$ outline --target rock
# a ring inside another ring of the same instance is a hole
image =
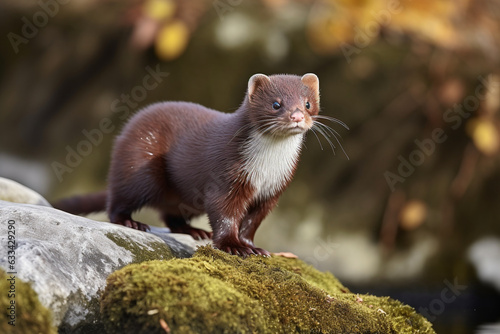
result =
[[[110,275],[100,304],[107,331],[113,333],[286,333],[433,333],[432,325],[412,308],[388,297],[353,294],[329,273],[322,273],[298,259],[279,257],[266,258],[253,256],[243,259],[206,246],[198,249],[192,258],[150,262],[130,265]]]
[[[15,276],[16,296],[1,295],[0,306],[5,309],[15,300],[17,321],[23,323],[24,328],[8,326],[9,312],[0,312],[0,331],[7,333],[30,332],[57,333],[136,333],[140,332],[163,333],[172,330],[176,333],[250,332],[267,333],[308,333],[312,332],[333,333],[434,333],[430,323],[413,309],[387,297],[353,294],[330,274],[320,272],[298,259],[275,256],[267,258],[253,256],[243,259],[205,246],[194,250],[203,243],[194,241],[190,236],[169,233],[168,229],[153,227],[150,233],[76,216],[45,206],[0,201],[0,223],[6,227],[1,235],[0,274],[2,292],[11,289],[12,276]]]
[[[492,237],[485,237],[474,242],[468,249],[468,257],[476,269],[477,275],[482,282],[492,285],[497,291],[500,291],[500,238]]]
[[[35,333],[56,334],[57,330],[53,325],[51,311],[42,305],[39,300],[37,295],[28,283],[21,281],[12,274],[8,274],[0,270],[0,292],[1,290],[0,301],[1,314],[0,333]]]
[[[0,200],[18,203],[32,204],[39,205],[47,206],[51,206],[46,199],[36,192],[12,180],[0,177]]]
[[[99,294],[104,289],[107,276],[126,265],[151,260],[191,256],[197,244],[189,236],[166,233],[168,229],[154,228],[155,235],[108,223],[94,221],[66,213],[49,207],[22,204],[0,201],[0,218],[1,226],[13,226],[11,240],[15,235],[15,263],[10,265],[7,256],[8,233],[6,228],[0,236],[1,249],[0,266],[5,272],[15,272],[18,280],[28,283],[36,293],[42,305],[52,311],[54,327],[59,327],[59,333],[69,333],[86,332],[99,326]]]

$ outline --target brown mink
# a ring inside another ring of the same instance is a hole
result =
[[[255,74],[249,79],[247,93],[239,109],[230,115],[189,102],[166,102],[153,104],[138,112],[126,125],[116,140],[112,155],[106,203],[110,222],[145,231],[149,226],[133,220],[131,214],[145,205],[159,210],[165,223],[173,232],[186,233],[198,239],[213,237],[214,246],[229,253],[245,256],[252,254],[269,255],[268,251],[255,247],[253,242],[255,233],[262,221],[276,205],[278,199],[290,182],[296,169],[305,133],[312,128],[319,111],[319,80],[315,74],[309,73],[301,77],[294,75],[271,75]],[[207,213],[212,233],[192,227],[188,223],[193,217]]]

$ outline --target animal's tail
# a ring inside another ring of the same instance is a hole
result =
[[[105,190],[101,192],[94,193],[83,195],[79,195],[67,198],[61,199],[52,204],[54,208],[58,209],[74,214],[86,214],[95,212],[106,211],[106,200],[107,194]]]

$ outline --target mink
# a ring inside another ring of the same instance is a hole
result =
[[[132,213],[146,206],[157,209],[166,225],[174,232],[191,234],[196,239],[213,238],[214,246],[229,253],[243,256],[252,255],[270,255],[268,251],[255,246],[253,241],[256,231],[263,220],[275,206],[280,196],[290,183],[295,172],[306,132],[314,126],[320,109],[319,80],[315,74],[309,73],[302,76],[254,74],[249,80],[246,94],[240,107],[233,113],[223,113],[191,102],[164,102],[153,104],[141,110],[131,118],[115,141],[108,178],[107,193],[95,195],[94,202],[106,198],[106,208],[111,222],[140,230],[148,230],[149,226],[132,219]],[[212,233],[190,226],[190,219],[207,213]],[[99,207],[96,203],[87,203],[86,207],[94,209]],[[76,205],[81,199],[65,203]]]

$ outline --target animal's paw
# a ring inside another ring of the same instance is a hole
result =
[[[138,230],[143,231],[149,231],[150,229],[149,225],[135,221],[131,219],[126,219],[124,220],[113,222],[115,224],[121,225]]]
[[[182,224],[184,225],[178,226],[169,227],[172,233],[179,233],[191,235],[195,240],[211,239],[212,237],[212,232],[208,232],[202,229],[199,229],[186,224]]]
[[[226,252],[233,255],[238,255],[244,257],[246,257],[250,255],[259,255],[267,257],[271,256],[269,252],[263,249],[251,246],[249,246],[241,244],[223,244],[218,246],[217,247],[217,248]]]

